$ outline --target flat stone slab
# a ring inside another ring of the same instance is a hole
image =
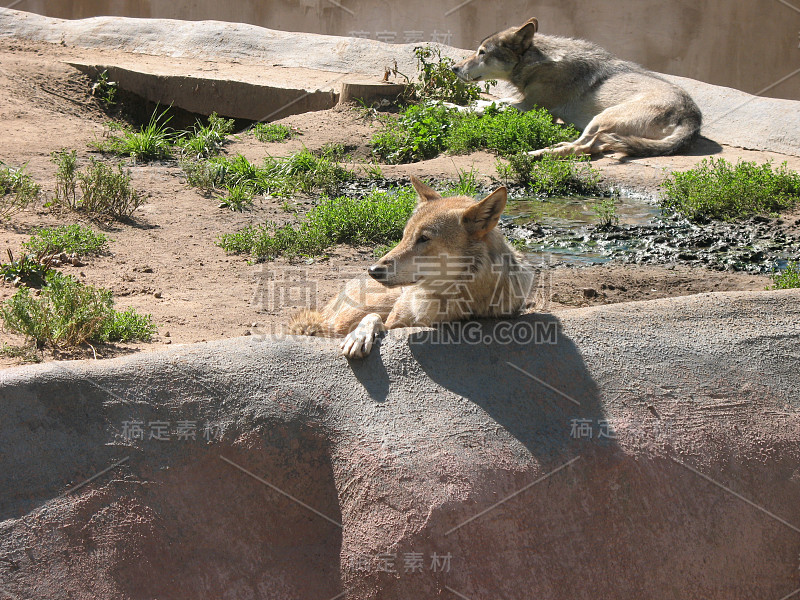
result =
[[[444,337],[429,330],[396,330],[366,360],[349,362],[336,355],[334,341],[309,338],[241,338],[106,361],[54,363],[0,371],[0,587],[10,598],[153,598],[268,597],[386,599],[469,597],[474,598],[782,598],[796,591],[800,533],[800,403],[797,365],[800,334],[800,290],[703,295],[575,310],[553,315],[529,315],[513,321],[473,323]]]
[[[194,77],[181,69],[191,71],[191,63],[198,60],[259,65],[266,68],[259,78],[261,85],[278,88],[295,87],[309,91],[339,91],[327,73],[364,76],[371,80],[380,79],[387,68],[396,65],[399,71],[412,78],[416,75],[415,44],[389,44],[373,40],[271,30],[252,25],[212,21],[185,21],[102,17],[80,20],[60,20],[14,10],[3,10],[0,14],[0,36],[59,43],[80,48],[90,48],[158,56],[160,66],[172,63],[179,76]],[[686,88],[699,104],[704,116],[703,134],[719,144],[800,156],[800,102],[759,97],[735,90],[679,77],[663,76]],[[440,45],[444,55],[460,59],[470,51]],[[324,84],[314,85],[315,76],[305,73],[294,75],[290,69],[299,69],[323,72]],[[222,78],[237,81],[236,69],[225,66]],[[512,90],[506,85],[497,87],[497,96],[507,96]]]
[[[172,105],[194,113],[207,114],[212,110],[223,116],[258,121],[271,121],[295,114],[332,108],[338,103],[341,75],[306,69],[293,69],[267,68],[258,70],[242,67],[230,69],[222,76],[187,69],[185,64],[169,61],[152,68],[121,59],[113,64],[101,64],[73,61],[68,64],[93,77],[105,71],[111,81],[115,81],[120,88],[162,105]],[[133,63],[131,66],[120,66],[126,62]]]

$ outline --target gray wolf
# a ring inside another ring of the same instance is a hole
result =
[[[574,124],[583,134],[576,140],[529,153],[534,156],[548,155],[593,154],[612,151],[632,156],[650,156],[674,153],[694,138],[701,128],[702,116],[696,104],[685,91],[637,65],[617,58],[599,46],[583,40],[547,35],[537,35],[538,21],[533,17],[521,26],[510,28],[483,39],[475,54],[452,67],[456,75],[464,81],[495,79],[509,81],[521,93],[521,101],[503,100],[522,110],[528,110],[535,106],[544,107],[563,122]]]
[[[507,201],[506,187],[500,187],[478,203],[466,196],[444,197],[413,176],[412,184],[418,194],[418,203],[404,230],[402,241],[369,269],[366,275],[348,282],[342,292],[319,311],[300,310],[290,321],[288,333],[303,335],[346,336],[340,346],[342,354],[349,358],[362,357],[369,353],[378,334],[388,329],[415,326],[427,326],[474,317],[503,317],[516,315],[524,308],[534,280],[533,272],[496,228]]]

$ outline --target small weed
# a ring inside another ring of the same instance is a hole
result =
[[[383,179],[383,173],[381,165],[374,159],[370,164],[361,165],[363,176],[369,179]]]
[[[792,207],[800,201],[800,173],[788,170],[785,162],[777,169],[773,169],[771,161],[760,165],[753,162],[739,162],[735,165],[723,159],[704,159],[695,167],[686,171],[672,173],[662,185],[663,190],[662,207],[671,210],[694,221],[704,221],[710,219],[730,220],[756,214],[774,214]]]
[[[118,88],[118,84],[113,81],[109,81],[108,71],[104,69],[98,76],[96,80],[91,87],[90,94],[96,98],[104,108],[109,109],[113,107],[116,103],[115,99]]]
[[[132,341],[136,339],[148,341],[155,331],[150,315],[139,315],[131,310],[120,313],[114,310],[111,291],[83,284],[71,277],[50,271],[46,278],[46,284],[37,297],[28,288],[22,287],[0,307],[0,315],[6,328],[31,340],[40,348],[48,344],[54,347],[73,347],[89,341]]]
[[[215,111],[208,118],[208,124],[204,125],[198,121],[191,130],[177,137],[177,144],[183,155],[187,155],[195,159],[205,158],[218,155],[221,151],[226,139],[234,131],[234,120],[219,117]]]
[[[603,229],[609,229],[615,227],[619,222],[619,216],[617,215],[616,198],[606,197],[608,198],[604,198],[593,207],[593,211],[596,215],[598,219],[598,228]]]
[[[45,254],[27,254],[15,260],[10,248],[7,252],[9,257],[9,262],[0,264],[0,274],[4,281],[10,282],[14,285],[26,285],[32,287],[40,287],[44,285],[47,274],[51,272],[49,261],[45,259]]]
[[[206,160],[196,160],[186,157],[182,157],[179,163],[189,185],[200,189],[204,195],[209,195],[219,186],[223,183],[224,177],[224,164],[217,162]]]
[[[341,244],[359,245],[388,243],[400,239],[405,225],[416,203],[416,197],[412,188],[406,187],[390,191],[374,191],[361,200],[345,197],[325,198],[301,220],[297,226],[281,225],[271,222],[258,226],[252,226],[231,234],[221,236],[217,244],[228,252],[249,254],[258,259],[272,259],[278,256],[318,255],[334,245]]]
[[[448,57],[442,56],[440,48],[433,46],[423,46],[414,48],[418,69],[418,80],[414,85],[414,94],[417,99],[449,102],[460,105],[467,105],[480,98],[481,89],[478,85],[464,82],[456,76],[452,69],[455,61]],[[488,92],[491,86],[496,85],[496,81],[487,81],[484,85],[484,91]]]
[[[480,186],[477,180],[477,171],[471,169],[470,171],[462,170],[458,170],[458,177],[457,181],[443,192],[443,196],[476,196],[480,190]]]
[[[121,165],[117,165],[116,169],[99,161],[92,159],[86,171],[78,174],[79,184],[81,194],[80,209],[92,215],[102,215],[117,219],[129,218],[133,211],[144,203],[143,197],[130,185],[131,177],[129,173],[124,172]]]
[[[574,194],[581,195],[598,195],[605,192],[599,184],[600,173],[589,164],[588,157],[565,157],[561,158],[546,156],[539,158],[533,158],[524,152],[509,157],[509,166],[516,181],[526,186],[531,193],[538,196],[558,196]]]
[[[167,125],[173,117],[167,115],[169,107],[159,114],[157,108],[153,113],[147,125],[142,127],[137,131],[125,126],[114,123],[109,125],[110,131],[106,140],[93,143],[94,147],[101,152],[130,157],[137,161],[147,161],[171,158],[173,150],[173,146],[179,135]]]
[[[10,358],[19,359],[27,363],[38,363],[42,362],[42,357],[38,352],[36,346],[33,344],[27,344],[19,346],[15,346],[4,343],[0,349],[0,353]]]
[[[266,143],[275,142],[284,142],[294,137],[295,131],[290,127],[286,125],[275,123],[255,123],[252,128],[251,131],[258,141]]]
[[[773,285],[766,289],[781,289],[800,288],[800,262],[790,262],[783,271],[779,271],[773,274]]]
[[[55,197],[52,203],[71,210],[82,211],[94,217],[99,216],[108,217],[119,220],[129,218],[134,211],[145,202],[143,196],[131,186],[131,176],[118,165],[114,168],[93,158],[84,172],[77,169],[75,152],[61,151],[53,154],[53,160],[58,166]]]
[[[5,219],[25,208],[38,196],[40,189],[31,176],[25,173],[25,166],[18,169],[11,168],[0,162],[0,219]]]
[[[114,310],[111,315],[105,322],[99,336],[100,341],[120,342],[139,341],[150,341],[157,330],[155,326],[152,322],[152,316],[149,314],[138,314],[134,308],[130,307],[122,312]]]
[[[227,192],[220,200],[219,208],[228,208],[233,211],[242,212],[251,206],[253,202],[254,194],[251,186],[246,183],[237,183],[226,188]]]
[[[77,152],[74,150],[69,151],[62,149],[63,150],[51,153],[51,161],[57,165],[55,197],[54,203],[77,211],[79,202],[77,192],[77,176],[78,172],[77,163]]]
[[[34,254],[49,255],[61,253],[84,255],[102,253],[108,249],[108,238],[102,233],[96,233],[89,228],[76,224],[37,229],[28,241],[23,243],[23,247]]]

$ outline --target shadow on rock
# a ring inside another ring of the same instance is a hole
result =
[[[586,440],[580,438],[579,422],[597,424],[605,421],[597,387],[589,373],[575,344],[564,335],[559,320],[550,314],[533,314],[511,320],[491,321],[474,321],[446,324],[436,329],[417,332],[408,337],[411,352],[429,378],[443,387],[474,402],[526,447],[535,458],[546,465],[570,458],[586,448]],[[594,443],[605,447],[613,445],[610,437],[593,437]]]

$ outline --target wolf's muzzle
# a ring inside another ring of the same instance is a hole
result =
[[[372,278],[381,283],[385,283],[388,281],[389,271],[388,267],[384,265],[376,264],[368,267],[368,273]]]

